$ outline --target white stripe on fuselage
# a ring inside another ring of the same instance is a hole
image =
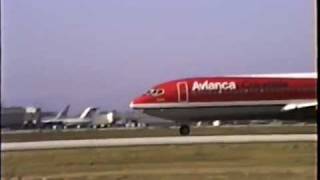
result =
[[[185,102],[177,103],[179,102],[169,103],[146,103],[138,104],[130,103],[130,107],[133,108],[141,109],[156,108],[190,108],[195,107],[193,108],[200,107],[209,107],[230,106],[248,106],[269,105],[284,105],[292,103],[298,104],[299,103],[307,103],[316,102],[316,100],[314,99],[293,99],[289,100],[264,100],[244,101],[229,101],[209,102]]]

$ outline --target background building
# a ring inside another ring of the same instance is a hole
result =
[[[37,127],[39,121],[41,116],[41,110],[40,108],[32,107],[4,107],[6,108],[1,108],[1,128],[10,129],[30,128],[34,128]]]

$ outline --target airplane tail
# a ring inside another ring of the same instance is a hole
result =
[[[97,110],[97,108],[91,107],[87,107],[80,116],[80,119],[91,118],[94,116]]]
[[[70,107],[70,105],[67,105],[64,109],[57,114],[56,119],[59,119],[63,117],[66,117]]]

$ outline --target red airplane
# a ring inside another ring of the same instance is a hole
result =
[[[317,100],[316,95],[317,85],[317,73],[296,73],[294,74],[272,74],[250,75],[240,75],[213,77],[204,77],[180,79],[167,82],[154,86],[143,95],[135,99],[130,103],[130,107],[134,109],[140,109],[144,113],[153,116],[175,121],[180,124],[180,135],[190,135],[190,123],[199,121],[226,120],[274,119],[291,120],[295,119],[310,120],[316,119]]]

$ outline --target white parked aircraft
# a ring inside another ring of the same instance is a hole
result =
[[[88,126],[91,123],[97,109],[98,108],[88,107],[81,113],[80,117],[76,117],[70,118],[66,117],[67,113],[69,109],[69,106],[67,106],[62,112],[58,113],[58,114],[55,118],[51,119],[42,120],[41,122],[43,127],[49,127],[54,129],[57,128],[66,128],[75,126],[75,127],[79,128],[84,126]]]
[[[60,112],[57,116],[56,118],[44,120],[42,122],[43,127],[49,127],[54,129],[59,128],[67,128],[74,127],[78,128],[85,127],[95,127],[93,128],[101,127],[105,127],[109,126],[113,123],[115,122],[115,117],[114,112],[102,113],[100,113],[96,107],[88,107],[81,113],[80,117],[67,118],[65,117],[69,108],[69,106],[67,106],[64,111]]]

